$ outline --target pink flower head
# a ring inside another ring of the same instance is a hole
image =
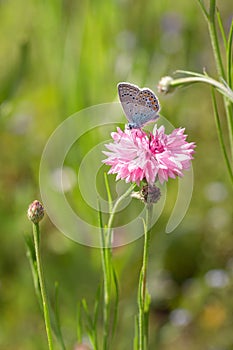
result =
[[[170,135],[165,134],[165,130],[164,126],[159,127],[155,126],[153,133],[148,134],[142,130],[136,129],[122,131],[119,127],[116,132],[111,133],[114,142],[105,145],[108,150],[103,152],[107,157],[103,162],[111,167],[108,174],[117,174],[116,180],[123,179],[127,182],[135,182],[138,186],[142,180],[146,180],[148,184],[153,184],[158,179],[161,184],[169,178],[174,178],[177,176],[183,176],[183,170],[189,169],[193,156],[195,145],[193,142],[189,143],[186,141],[187,135],[184,134],[184,128],[174,129]]]

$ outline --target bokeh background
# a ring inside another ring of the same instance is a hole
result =
[[[117,100],[116,84],[120,81],[127,81],[156,90],[158,82],[162,76],[172,74],[177,68],[201,72],[204,67],[212,76],[217,77],[206,24],[196,0],[135,1],[131,0],[47,0],[0,0],[0,151],[0,198],[1,243],[0,248],[0,350],[39,350],[48,349],[44,327],[34,291],[30,269],[25,253],[24,234],[30,234],[31,226],[26,217],[26,211],[29,203],[40,198],[38,174],[41,154],[50,135],[63,120],[72,114],[88,106]],[[149,274],[149,287],[152,298],[150,340],[150,348],[160,350],[183,349],[229,350],[233,348],[233,261],[232,208],[230,183],[218,142],[214,120],[209,87],[197,84],[174,92],[166,96],[158,95],[164,116],[176,127],[185,126],[190,141],[195,141],[197,145],[194,163],[194,192],[188,212],[180,226],[171,234],[165,234],[165,227],[176,197],[177,181],[172,179],[168,185],[168,194],[165,208],[159,222],[154,226],[150,253]],[[73,349],[76,339],[77,301],[85,297],[91,306],[101,278],[100,250],[77,244],[64,236],[46,217],[42,224],[42,245],[44,269],[48,292],[53,298],[55,281],[59,281],[60,289],[59,297],[62,328],[68,349]],[[136,301],[137,281],[141,262],[143,239],[114,250],[114,260],[120,283],[120,317],[114,349],[132,349],[134,328],[134,315],[137,309]],[[225,29],[229,29],[233,9],[231,1],[217,1]],[[69,174],[76,174],[81,155],[76,151],[68,159]],[[78,206],[79,198],[75,180],[67,194],[69,199]],[[219,104],[224,133],[226,128],[223,107],[219,98]],[[86,137],[78,143],[83,152],[89,147]],[[87,210],[84,214],[86,219],[92,222],[94,215]],[[96,132],[89,140],[97,136],[101,142],[101,133]],[[99,192],[104,196],[104,186],[100,183]]]

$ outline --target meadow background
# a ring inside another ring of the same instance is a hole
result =
[[[0,211],[1,233],[0,256],[0,350],[47,350],[47,342],[43,323],[34,291],[30,269],[26,256],[23,234],[32,231],[26,216],[26,211],[29,203],[40,198],[38,173],[42,151],[50,135],[61,122],[72,114],[86,107],[117,100],[116,84],[121,81],[127,81],[156,90],[157,83],[163,75],[171,75],[177,68],[202,72],[204,66],[210,75],[217,77],[206,24],[196,0],[165,0],[161,1],[105,0],[32,0],[0,0],[0,7],[0,181]],[[233,256],[232,207],[230,182],[217,138],[209,87],[197,84],[187,88],[179,89],[167,96],[158,95],[164,116],[176,127],[184,126],[189,136],[188,141],[195,141],[197,145],[194,163],[194,188],[192,200],[188,212],[180,226],[170,235],[165,234],[165,226],[174,203],[177,187],[177,180],[171,180],[168,185],[168,196],[163,214],[153,230],[149,266],[149,286],[152,297],[151,314],[151,349],[168,350],[172,349],[229,350],[233,348]],[[53,297],[55,281],[59,281],[60,289],[59,297],[62,328],[68,349],[73,349],[76,339],[77,301],[84,297],[92,305],[101,277],[100,250],[77,244],[64,236],[46,217],[41,225],[43,236],[42,240],[43,260],[48,292]],[[141,262],[143,239],[114,250],[114,258],[120,282],[120,317],[114,349],[132,349],[136,303],[137,281]],[[225,29],[229,29],[233,9],[230,1],[217,1]],[[76,174],[80,155],[73,152],[67,163]],[[69,195],[77,204],[80,198],[73,188]],[[85,211],[86,221],[93,221],[93,214]],[[88,149],[87,139],[83,138],[82,150]],[[220,104],[221,118],[225,130],[225,118]],[[100,182],[99,192],[105,192]]]

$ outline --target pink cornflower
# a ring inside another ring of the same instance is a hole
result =
[[[153,132],[148,134],[142,130],[138,129],[128,130],[123,131],[119,128],[111,134],[114,142],[105,145],[108,150],[103,152],[107,157],[103,162],[111,167],[108,174],[117,174],[116,179],[125,179],[126,182],[135,182],[138,186],[142,180],[146,180],[148,184],[153,184],[157,179],[161,183],[177,176],[183,176],[183,170],[189,169],[193,156],[195,145],[193,142],[189,143],[186,141],[187,135],[184,134],[184,128],[174,129],[170,135],[165,134],[165,129],[163,125],[159,127],[155,126]]]

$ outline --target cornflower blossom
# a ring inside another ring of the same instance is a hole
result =
[[[185,128],[174,129],[170,134],[165,134],[165,127],[161,125],[158,129],[156,124],[153,132],[148,134],[144,131],[140,129],[134,129],[130,130],[126,128],[124,132],[118,127],[116,132],[111,133],[113,142],[105,145],[108,151],[102,151],[107,157],[103,162],[111,167],[108,174],[117,174],[116,180],[123,179],[127,182],[135,182],[138,186],[142,180],[146,180],[149,185],[153,185],[157,180],[162,184],[170,178],[174,178],[177,176],[183,176],[183,171],[190,168],[195,146],[193,142],[189,143],[186,141],[187,135],[184,134]]]

